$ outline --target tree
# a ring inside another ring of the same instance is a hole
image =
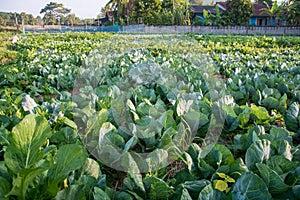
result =
[[[270,24],[268,25],[272,25],[273,19],[274,17],[275,19],[275,26],[277,25],[277,21],[279,16],[283,13],[284,5],[283,3],[279,5],[277,1],[278,0],[276,0],[274,1],[272,6],[268,5],[267,2],[264,2],[264,3],[266,6],[266,8],[263,8],[261,9],[262,13],[268,14],[270,17]]]
[[[5,26],[6,26],[6,19],[4,17],[0,16],[0,25]]]
[[[226,14],[231,23],[235,25],[240,25],[247,24],[249,20],[253,13],[253,5],[251,1],[252,0],[227,0],[227,7]]]
[[[225,24],[226,24],[226,16],[222,16],[219,6],[215,6],[215,12],[216,10],[215,14],[209,13],[206,11],[207,12],[206,14],[208,18],[208,22],[204,21],[206,22],[206,25],[208,25],[212,24],[217,26],[221,26]],[[206,18],[203,13],[204,18],[206,19]]]
[[[170,25],[174,24],[179,25],[190,24],[189,19],[189,12],[188,8],[189,2],[185,0],[111,0],[106,4],[105,9],[113,12],[117,17],[120,24],[124,24],[129,22],[142,23],[153,25],[160,25],[158,24]],[[203,0],[195,0],[200,4]]]
[[[25,12],[21,12],[20,14],[21,18],[21,22],[22,26],[25,24],[25,20],[26,14]]]
[[[44,16],[44,20],[45,24],[54,24],[56,23],[56,19],[58,19],[58,24],[60,24],[60,22],[61,18],[69,13],[70,13],[71,9],[66,8],[62,5],[64,4],[54,2],[50,2],[50,3],[46,5],[42,10],[41,8],[40,14],[45,14]]]
[[[111,0],[106,4],[105,9],[115,12],[117,15],[116,17],[121,21],[125,19],[126,19],[127,24],[129,21],[129,17],[134,9],[134,4],[135,0]]]
[[[35,19],[36,24],[40,26],[44,25],[43,24],[43,21],[41,17],[39,16],[38,15]]]
[[[13,15],[14,17],[16,27],[18,24],[18,14],[15,12]]]
[[[185,23],[185,17],[184,10],[180,8],[176,8],[174,14],[173,13],[174,17],[174,24],[177,25],[184,25]]]
[[[56,16],[54,14],[48,13],[44,15],[43,20],[44,25],[52,25],[56,24]]]
[[[204,4],[204,0],[189,0],[189,3],[192,5],[203,5]]]
[[[273,2],[273,0],[255,0],[255,3],[264,4],[265,4],[265,2],[270,6],[272,6]]]
[[[103,18],[107,17],[106,16],[106,10],[104,6],[102,9],[101,7],[101,10],[99,14],[97,16],[98,19]]]
[[[112,11],[117,11],[117,17],[122,14],[120,13],[122,12],[121,9],[122,5],[121,7],[122,0],[111,0],[105,5],[105,9]]]
[[[73,25],[78,23],[80,20],[77,16],[76,18],[76,15],[72,13],[72,14],[67,15],[66,18],[66,24],[69,25],[73,26]]]
[[[287,2],[287,8],[288,14],[287,16],[288,22],[290,25],[299,26],[300,24],[300,0],[291,0]]]
[[[203,11],[203,16],[205,20],[203,23],[205,24],[203,25],[211,25],[212,23],[212,14],[208,12],[210,11],[207,11],[205,8]]]
[[[137,22],[142,21],[146,24],[152,24],[150,25],[157,24],[156,18],[158,18],[158,21],[160,21],[159,17],[160,18],[163,20],[165,19],[157,16],[160,15],[162,10],[162,2],[159,0],[136,0],[134,3],[134,15],[133,15]]]
[[[171,11],[167,10],[168,9],[163,9],[161,13],[162,23],[162,25],[172,25],[174,23],[174,19]]]
[[[163,0],[162,3],[162,7],[167,9],[168,10],[172,11],[173,15],[175,12],[176,8],[181,7],[186,5],[186,1],[184,0]]]
[[[10,13],[0,12],[1,21],[1,25],[5,26],[9,25],[7,26],[13,26],[14,24],[14,19],[10,16],[12,16],[12,13]]]
[[[27,17],[27,24],[32,25],[33,25],[37,22],[36,21],[33,15],[32,14],[28,14]]]
[[[173,19],[172,20],[173,23],[171,24],[181,25],[188,24],[189,16],[188,5],[189,3],[185,0],[163,0],[162,3],[162,7],[171,13]],[[163,18],[162,18],[163,20],[165,19]],[[170,23],[169,25],[171,25]]]

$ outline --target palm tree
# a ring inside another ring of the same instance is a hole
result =
[[[134,0],[111,0],[106,4],[105,8],[108,9],[110,9],[112,11],[116,11],[117,13],[117,17],[120,18],[126,18],[127,23],[129,18],[130,12],[133,8],[133,4]]]
[[[270,25],[272,25],[273,18],[275,18],[275,26],[277,25],[277,21],[279,16],[283,13],[284,9],[284,4],[282,3],[283,4],[278,4],[277,0],[275,0],[272,6],[271,6],[266,2],[263,3],[266,5],[266,8],[262,8],[261,10],[262,12],[260,13],[268,14],[270,17]]]
[[[117,11],[117,17],[121,16],[122,14],[122,2],[123,4],[122,0],[110,0],[106,5],[105,7],[111,9],[111,11]]]

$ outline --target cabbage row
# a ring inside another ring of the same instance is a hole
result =
[[[300,51],[300,39],[295,37],[236,36],[180,35],[138,35],[91,33],[68,33],[64,34],[28,34],[10,48],[17,52],[15,60],[0,65],[0,199],[234,199],[299,199],[300,193]]]

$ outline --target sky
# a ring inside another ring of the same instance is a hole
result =
[[[43,15],[39,14],[40,10],[47,4],[52,1],[53,2],[57,2],[61,3],[67,8],[71,9],[71,13],[75,13],[77,17],[84,18],[96,18],[96,16],[100,13],[101,9],[109,0],[0,0],[0,11],[5,12],[15,12],[19,13],[21,12],[25,12],[29,14],[33,14],[35,17],[39,15],[41,16]]]

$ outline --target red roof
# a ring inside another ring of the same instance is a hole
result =
[[[270,15],[263,13],[264,12],[260,9],[265,8],[267,8],[267,6],[263,4],[259,4],[255,3],[253,4],[254,8],[254,12],[252,16],[256,16],[255,17],[259,16],[263,16],[267,17]],[[216,2],[216,4],[222,7],[226,10],[227,8],[226,2]]]
[[[253,16],[264,16],[268,17],[269,15],[265,13],[260,9],[265,8],[267,8],[267,6],[263,4],[256,4],[255,2],[254,7],[254,12]]]
[[[215,3],[221,6],[226,10],[227,8],[226,2],[217,2]]]

